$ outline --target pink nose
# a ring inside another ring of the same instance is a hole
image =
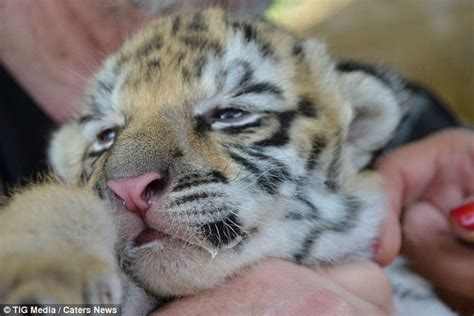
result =
[[[116,179],[107,181],[107,186],[124,201],[127,210],[137,213],[142,216],[144,216],[152,203],[157,201],[158,194],[164,191],[168,185],[169,176],[154,172],[149,172],[138,176],[124,179]]]

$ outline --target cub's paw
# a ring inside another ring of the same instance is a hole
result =
[[[87,188],[71,186],[59,183],[48,183],[29,188],[15,195],[4,208],[0,210],[0,303],[47,304],[119,304],[121,297],[120,273],[117,267],[114,253],[116,234],[113,218],[106,205]]]
[[[27,257],[22,255],[6,258],[0,258],[0,303],[45,305],[50,304],[119,304],[121,299],[121,288],[120,275],[114,266],[98,258],[69,254],[68,258],[48,257]]]

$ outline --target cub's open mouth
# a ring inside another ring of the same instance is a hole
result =
[[[151,228],[147,227],[135,238],[134,243],[136,247],[140,247],[157,241],[163,241],[166,239],[170,238],[171,236],[162,232],[155,230]]]

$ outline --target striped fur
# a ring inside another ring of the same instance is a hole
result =
[[[383,208],[379,177],[374,172],[362,171],[371,160],[374,152],[383,149],[408,108],[409,94],[403,89],[404,81],[396,75],[379,68],[369,68],[333,59],[326,52],[324,45],[315,40],[304,40],[261,19],[247,20],[234,19],[215,9],[186,13],[160,19],[134,36],[115,54],[108,58],[93,80],[83,100],[84,113],[63,126],[53,137],[50,156],[54,171],[66,182],[87,184],[113,207],[118,227],[118,255],[121,266],[131,280],[152,295],[165,297],[190,294],[216,286],[226,278],[267,257],[278,257],[310,266],[327,265],[371,256],[371,245],[376,235]],[[142,220],[124,209],[121,202],[107,187],[106,180],[132,177],[164,168],[173,172],[170,188],[147,215],[147,226],[173,236],[179,236],[162,245],[135,247],[133,241]]]

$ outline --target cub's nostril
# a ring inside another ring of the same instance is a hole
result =
[[[149,183],[146,187],[143,193],[143,197],[145,200],[149,200],[156,196],[156,194],[157,194],[165,190],[167,185],[167,178],[163,178],[161,179],[155,180]]]
[[[164,170],[157,172],[147,172],[137,176],[133,177],[118,179],[112,179],[107,181],[107,185],[114,194],[124,201],[125,208],[129,211],[136,213],[142,216],[150,209],[151,205],[158,202],[171,183],[172,175],[170,168],[165,168]]]

